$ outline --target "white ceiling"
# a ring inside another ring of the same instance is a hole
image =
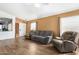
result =
[[[8,13],[17,17],[23,18],[27,20],[31,20],[36,18],[40,18],[48,16],[57,14],[70,11],[77,9],[79,9],[79,4],[75,3],[77,4],[70,4],[72,3],[68,4],[60,4],[50,3],[52,4],[48,3],[41,3],[39,7],[38,5],[37,8],[34,3],[0,3],[0,10]]]

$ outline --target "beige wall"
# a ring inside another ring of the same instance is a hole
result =
[[[50,17],[39,19],[37,22],[38,26],[37,27],[38,30],[48,30],[52,31],[53,34],[54,32],[54,36],[58,36],[59,34],[59,30],[58,32],[59,28],[59,21],[57,16],[52,16],[54,17]]]
[[[37,22],[37,30],[49,30],[47,31],[52,30],[50,31],[54,32],[55,37],[56,36],[59,36],[59,21],[57,16],[52,16],[54,17],[51,16],[49,17],[47,17],[36,20],[28,21],[26,27],[27,27],[26,31],[29,32],[30,32],[30,26],[31,22]]]
[[[79,10],[75,10],[73,11],[64,13],[52,16],[41,18],[36,20],[32,20],[27,22],[27,26],[25,27],[27,27],[26,31],[29,32],[30,32],[30,26],[31,22],[37,22],[37,30],[52,30],[50,31],[54,32],[54,36],[59,36],[60,32],[60,17],[66,17],[70,16],[79,15]]]

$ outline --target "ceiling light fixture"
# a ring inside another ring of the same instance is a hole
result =
[[[41,4],[37,3],[33,5],[36,7],[40,7]]]

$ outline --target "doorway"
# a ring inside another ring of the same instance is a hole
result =
[[[15,23],[15,38],[19,37],[19,23]]]

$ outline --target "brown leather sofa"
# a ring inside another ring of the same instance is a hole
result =
[[[52,36],[52,31],[32,31],[31,30],[30,35],[31,40],[41,42],[39,43],[47,44],[51,42],[53,37]]]

